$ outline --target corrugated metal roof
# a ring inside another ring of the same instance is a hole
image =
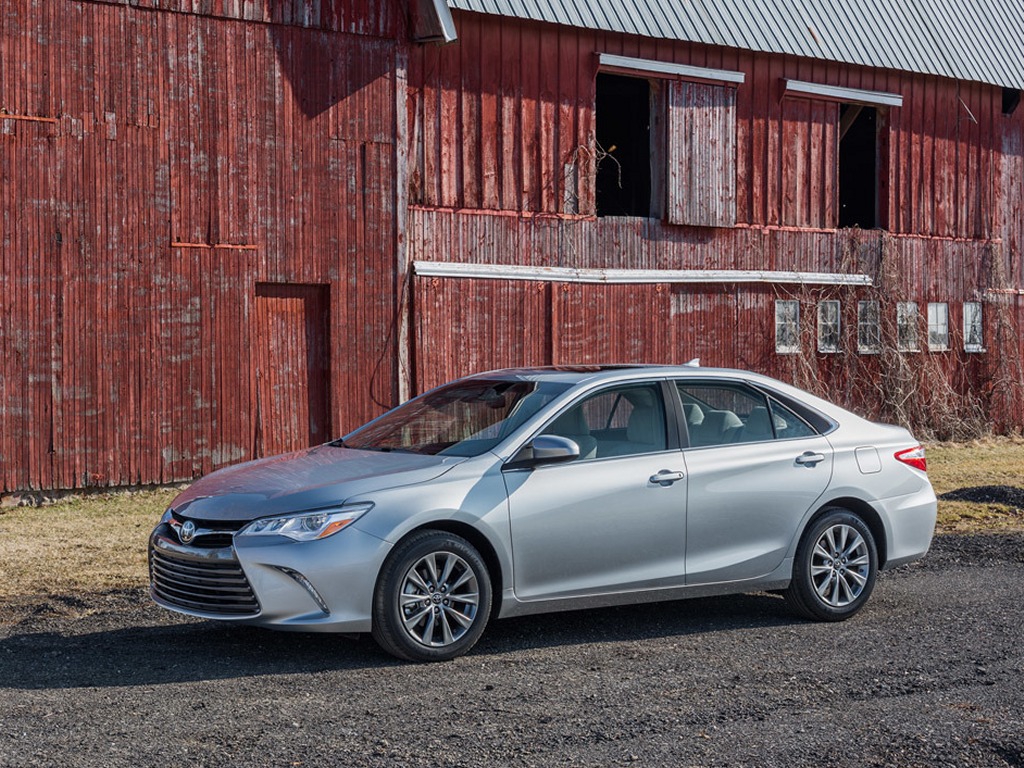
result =
[[[600,3],[586,0],[447,0],[450,8],[651,37],[693,42],[943,76],[1017,88],[1024,87],[1024,36],[1018,34],[1024,26],[1024,11],[1019,0],[604,0]]]

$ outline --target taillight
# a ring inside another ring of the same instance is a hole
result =
[[[900,451],[894,454],[895,459],[903,463],[927,473],[927,466],[925,454],[925,450],[923,446],[917,446],[917,447]]]

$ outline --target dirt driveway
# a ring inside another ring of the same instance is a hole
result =
[[[31,766],[585,766],[1024,766],[1024,533],[966,537],[941,536],[926,561],[883,575],[866,611],[840,626],[793,620],[779,597],[761,594],[510,620],[494,623],[474,653],[449,664],[426,666],[400,664],[381,654],[371,642],[318,635],[288,635],[176,618],[151,605],[141,591],[0,606],[0,766]]]

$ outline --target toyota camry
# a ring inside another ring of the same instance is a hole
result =
[[[467,377],[426,392],[333,442],[220,470],[197,481],[175,499],[149,538],[151,597],[163,607],[195,616],[287,630],[370,633],[385,650],[405,660],[448,660],[470,651],[491,619],[544,612],[754,591],[781,591],[797,615],[826,622],[848,619],[865,606],[880,571],[921,558],[930,547],[937,502],[927,476],[924,450],[906,429],[872,422],[780,381],[743,371],[682,366],[583,366],[499,370]]]

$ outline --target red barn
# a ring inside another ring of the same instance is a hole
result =
[[[614,5],[490,0],[438,0],[6,0],[0,20],[0,491],[180,481],[233,462],[322,441],[451,376],[487,367],[589,361],[702,362],[752,368],[806,385],[861,410],[945,435],[1024,426],[1022,321],[1024,198],[1024,46],[1009,33],[1022,19],[1006,0],[972,4],[970,18],[951,0],[847,4],[782,2],[770,18],[751,0],[707,4],[636,0]]]

